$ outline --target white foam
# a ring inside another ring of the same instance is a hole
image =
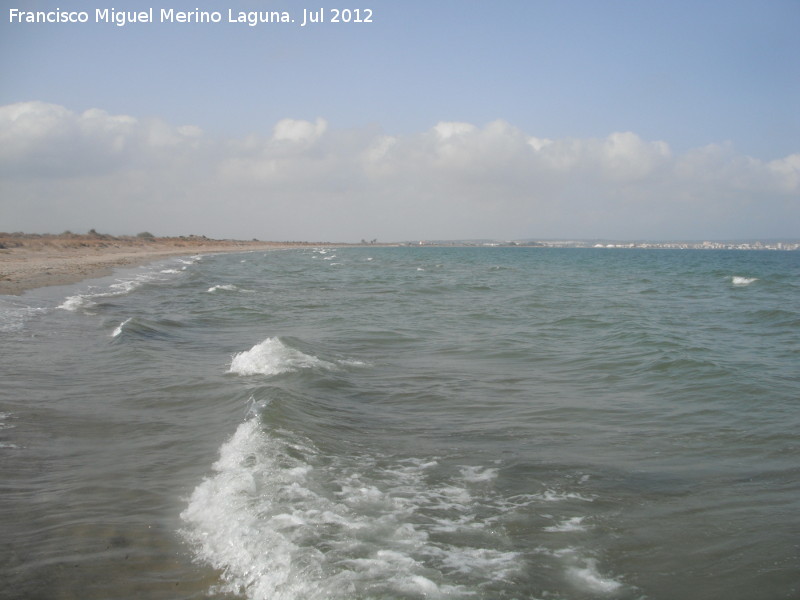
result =
[[[27,321],[36,315],[47,313],[47,308],[40,308],[17,304],[13,300],[5,303],[4,299],[0,299],[0,332],[7,332],[18,331],[22,329]]]
[[[745,286],[749,285],[758,280],[757,278],[751,278],[740,276],[732,276],[732,284],[735,286]]]
[[[291,432],[267,433],[257,417],[241,424],[232,438],[222,446],[213,474],[197,486],[181,516],[187,528],[183,533],[200,559],[220,571],[223,582],[218,591],[243,594],[253,600],[292,600],[303,598],[400,597],[474,597],[476,587],[492,581],[505,581],[526,569],[523,555],[501,549],[504,536],[474,512],[475,502],[460,475],[433,483],[429,480],[439,463],[435,460],[413,459],[382,465],[372,456],[321,457],[310,441],[297,439]],[[437,528],[449,521],[467,534],[464,545],[436,539]],[[504,513],[506,507],[490,500],[486,510]],[[483,539],[488,545],[477,547],[474,540]]]
[[[4,412],[0,412],[0,430],[6,429],[10,429],[15,427],[14,425],[7,422],[7,421],[12,415],[12,413]],[[11,448],[15,449],[19,447],[15,444],[10,442],[0,442],[0,448]]]
[[[334,364],[309,355],[284,344],[279,338],[271,337],[254,346],[249,350],[236,354],[232,359],[228,372],[240,375],[275,375],[310,368],[319,368],[330,369],[335,368]]]
[[[429,597],[432,595],[437,595],[440,593],[439,586],[433,582],[431,580],[419,575],[413,575],[406,580],[401,582],[400,590],[409,593],[418,594],[422,594]]]
[[[237,286],[232,284],[226,284],[224,285],[216,285],[211,287],[206,291],[209,293],[213,293],[219,291],[236,291],[240,289]]]
[[[136,289],[145,283],[154,279],[155,274],[149,275],[151,274],[143,275],[142,274],[133,279],[119,280],[115,283],[110,285],[109,288],[114,291],[106,295],[124,295],[129,293]]]
[[[574,587],[585,593],[604,596],[614,594],[626,585],[613,577],[603,575],[598,567],[596,558],[583,556],[581,548],[570,546],[558,549],[540,547],[533,549],[537,553],[555,558],[561,563],[567,581]]]
[[[132,319],[133,318],[128,318],[115,328],[111,335],[112,338],[115,338],[122,334],[123,331],[125,327]]]
[[[67,297],[57,308],[73,312],[81,311],[88,311],[97,306],[97,299],[124,295],[129,293],[144,283],[142,279],[135,279],[133,280],[121,280],[116,283],[109,286],[108,291],[89,292]]]
[[[538,547],[534,550],[538,553],[558,558],[568,558],[574,561],[574,557],[578,554],[578,549],[573,547],[568,547],[557,549],[551,549],[544,547]]]
[[[353,367],[367,367],[372,366],[371,363],[355,359],[342,359],[337,361],[337,364],[344,366]]]
[[[545,527],[545,531],[552,532],[566,532],[585,531],[586,527],[583,523],[585,517],[572,517],[564,520],[553,526]]]
[[[202,255],[195,255],[188,258],[180,258],[176,260],[181,263],[187,265],[191,265],[196,263],[203,259]]]
[[[490,481],[496,478],[497,476],[498,469],[494,468],[484,468],[477,466],[466,466],[461,468],[462,477],[468,482],[483,482]]]
[[[540,499],[549,502],[560,502],[573,499],[588,502],[593,502],[595,499],[572,492],[561,492],[554,490],[546,490],[545,492],[535,496]]]
[[[92,299],[97,295],[79,294],[77,295],[67,297],[62,304],[60,304],[57,308],[73,312],[76,312],[80,310],[86,310],[96,306],[96,302]]]
[[[219,460],[212,466],[216,474],[204,480],[194,491],[188,506],[181,516],[190,528],[184,533],[194,545],[199,557],[223,572],[223,592],[237,593],[244,591],[252,599],[290,599],[304,597],[302,591],[314,589],[324,558],[318,550],[296,544],[294,532],[311,518],[317,526],[325,523],[320,510],[312,515],[300,507],[315,505],[313,492],[303,485],[310,466],[288,454],[280,442],[265,435],[261,430],[257,419],[251,419],[240,426],[232,438],[222,446]]]
[[[614,579],[602,576],[598,571],[595,559],[586,559],[584,565],[580,567],[570,567],[567,571],[568,575],[578,587],[592,593],[607,594],[612,593],[618,590],[622,587],[622,583]]]
[[[86,292],[67,297],[57,308],[74,312],[82,310],[89,311],[97,305],[96,299],[115,297],[129,294],[147,283],[170,280],[163,275],[171,275],[179,272],[172,270],[163,270],[161,271],[148,271],[137,273],[133,278],[118,279],[105,290],[99,290],[95,288],[89,288],[96,291]]]
[[[456,572],[464,574],[469,574],[476,572],[492,573],[495,580],[503,580],[510,577],[520,569],[520,553],[483,548],[463,548],[460,552],[447,555],[442,563]]]

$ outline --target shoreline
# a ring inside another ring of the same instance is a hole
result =
[[[296,242],[275,242],[228,240],[215,240],[198,236],[170,238],[142,237],[116,237],[99,234],[78,235],[74,234],[48,235],[26,234],[0,234],[0,295],[19,295],[29,290],[44,287],[66,285],[109,275],[117,268],[138,266],[167,257],[198,254],[257,251],[342,244]]]

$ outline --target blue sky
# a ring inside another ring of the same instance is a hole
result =
[[[184,226],[210,234],[270,238],[562,237],[672,238],[800,236],[800,35],[800,4],[797,0],[684,2],[628,1],[372,1],[359,6],[374,11],[370,24],[182,24],[9,24],[8,10],[87,10],[108,7],[108,2],[3,1],[0,21],[0,106],[7,107],[0,134],[10,143],[0,157],[0,229],[57,230],[94,227],[120,232],[141,219],[113,220],[159,200],[158,223],[145,228],[158,233],[185,233]],[[344,6],[327,2],[231,0],[227,2],[146,1],[113,2],[117,10],[159,9],[228,11],[287,10],[299,21],[303,10]],[[182,138],[170,151],[170,174],[146,159],[154,157],[153,126]],[[109,152],[108,125],[87,127],[86,110],[98,109],[118,127],[122,117],[132,119]],[[205,220],[164,189],[187,189],[204,177],[203,189],[191,192],[209,217]],[[228,193],[241,214],[227,216],[206,190]],[[72,166],[77,148],[98,165],[92,179]],[[101,202],[99,189],[122,182],[113,211]],[[357,162],[388,145],[379,168]],[[297,125],[282,143],[275,129],[286,119]],[[44,218],[41,210],[57,192],[62,202]],[[132,177],[148,178],[155,182],[131,193]],[[333,218],[335,202],[348,215]],[[57,175],[42,165],[60,162]],[[419,173],[418,187],[408,179]]]

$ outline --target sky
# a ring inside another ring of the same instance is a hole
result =
[[[0,230],[48,233],[97,231],[114,234],[203,235],[219,238],[326,241],[454,239],[635,239],[668,240],[800,238],[800,7],[800,0],[657,1],[653,0],[368,0],[362,3],[291,0],[0,0]],[[86,12],[87,23],[25,23],[11,17],[21,11]],[[219,12],[220,23],[161,22],[161,10]],[[120,13],[152,10],[154,22],[96,22],[96,11],[113,7]],[[248,24],[227,21],[252,11],[286,11],[293,22]],[[336,10],[345,8],[369,22],[332,23]],[[304,11],[324,10],[325,22],[302,25]]]

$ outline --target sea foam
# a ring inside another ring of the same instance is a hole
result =
[[[119,336],[123,333],[125,326],[129,324],[131,322],[132,318],[128,318],[117,326],[114,330],[111,335],[111,337],[115,338]]]
[[[605,577],[599,572],[595,559],[586,559],[583,566],[575,566],[568,569],[568,574],[577,586],[584,589],[589,592],[600,594],[609,594],[619,590],[623,584],[613,578]]]
[[[180,272],[170,269],[156,271],[148,270],[137,273],[133,277],[119,278],[106,289],[91,287],[88,291],[67,297],[57,308],[73,312],[82,311],[91,312],[97,305],[99,299],[117,297],[127,295],[147,284],[167,281]]]
[[[46,313],[47,309],[18,304],[12,300],[7,303],[4,298],[0,298],[0,332],[11,332],[21,330],[27,321],[37,315],[41,315]]]
[[[15,427],[14,425],[7,422],[10,417],[12,417],[12,413],[6,412],[0,412],[0,430],[6,429],[10,429]],[[16,444],[0,440],[0,448],[6,448],[15,449],[19,447]]]
[[[405,597],[454,598],[475,596],[472,588],[460,584],[504,581],[522,573],[526,562],[520,553],[502,548],[503,536],[495,532],[495,526],[475,513],[475,504],[486,500],[473,495],[460,476],[432,483],[428,478],[437,461],[412,459],[379,465],[373,457],[344,457],[329,464],[311,442],[287,431],[268,432],[257,416],[242,423],[230,440],[221,447],[219,460],[213,465],[213,474],[198,484],[181,516],[186,526],[182,533],[192,545],[198,558],[219,570],[224,582],[219,591],[245,594],[251,600],[294,600],[301,598]],[[499,516],[514,507],[490,499],[484,510]],[[453,543],[452,535],[440,540],[432,536],[441,534],[448,523],[447,531],[465,536],[463,543]]]
[[[572,517],[562,521],[556,525],[543,528],[545,531],[552,532],[564,532],[585,531],[587,527],[583,525],[584,517]]]
[[[80,310],[87,310],[97,305],[93,299],[101,295],[99,294],[78,294],[76,295],[67,297],[57,308],[73,312],[76,312]]]
[[[759,279],[755,278],[751,278],[740,276],[732,276],[732,284],[735,286],[747,286],[753,283]]]
[[[208,293],[212,293],[220,291],[236,291],[240,289],[237,286],[232,284],[225,284],[223,285],[217,285],[210,287],[207,291]]]
[[[251,349],[237,354],[232,359],[228,372],[240,375],[273,375],[305,369],[316,368],[329,369],[336,368],[334,364],[304,353],[285,344],[278,337],[271,337],[258,344],[254,345]]]

